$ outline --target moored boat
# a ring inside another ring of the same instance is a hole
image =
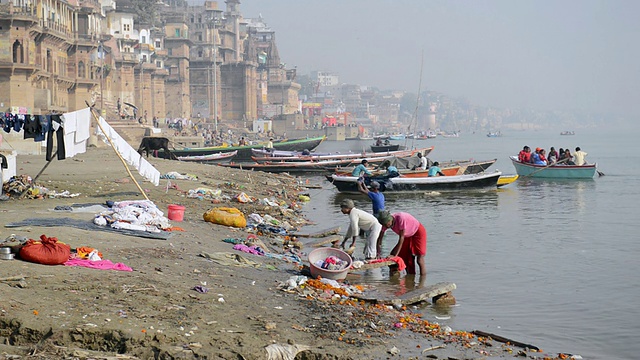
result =
[[[384,145],[371,145],[371,151],[374,152],[382,152],[397,151],[401,148],[399,144],[390,144],[386,145],[382,144]]]
[[[509,156],[515,169],[517,174],[521,177],[541,178],[552,179],[593,179],[597,169],[595,164],[589,164],[580,166],[559,164],[555,165],[536,165],[528,163],[523,163],[519,161],[517,156]]]
[[[467,189],[496,188],[498,180],[502,173],[498,171],[491,173],[487,173],[451,176],[443,176],[412,178],[405,177],[381,178],[369,178],[378,181],[381,185],[380,190],[386,193],[391,192],[441,191]],[[331,181],[341,193],[359,193],[357,182],[359,178],[351,176],[339,176],[335,174],[331,176]]]
[[[407,150],[403,150],[387,152],[369,153],[358,153],[336,154],[317,154],[319,155],[297,153],[296,155],[290,156],[267,156],[263,150],[253,150],[253,153],[257,153],[264,154],[261,156],[252,156],[252,159],[256,162],[260,163],[271,162],[294,162],[299,161],[303,162],[310,161],[337,160],[341,160],[354,159],[359,160],[366,159],[371,162],[376,160],[378,158],[383,158],[388,159],[394,157],[401,158],[414,156],[418,151],[424,154],[428,154],[433,150],[434,146],[426,148]]]
[[[575,135],[575,132],[573,131],[564,131],[559,134],[561,135]]]
[[[236,156],[238,151],[216,153],[207,155],[191,156],[181,156],[176,158],[181,161],[194,162],[209,164],[214,164],[228,162],[232,160]]]
[[[176,157],[187,156],[198,156],[207,155],[224,152],[238,151],[235,160],[240,161],[251,161],[252,152],[251,149],[259,149],[264,148],[264,144],[254,144],[252,145],[220,147],[207,147],[193,148],[175,149],[171,151]],[[293,140],[286,140],[273,143],[273,149],[289,151],[302,151],[306,149],[311,151],[318,147],[325,138],[323,135],[322,137],[297,139]],[[164,151],[160,150],[158,153],[157,157],[164,158],[165,156]]]

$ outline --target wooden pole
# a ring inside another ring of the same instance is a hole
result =
[[[132,174],[125,161],[117,150],[112,141],[103,128],[100,122],[98,117],[94,114],[94,108],[85,101],[85,102],[90,109],[91,113],[96,121],[100,129],[105,136],[114,151],[118,157],[121,161],[128,174],[140,192],[146,200],[150,200],[146,194]]]

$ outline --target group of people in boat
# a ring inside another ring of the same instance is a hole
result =
[[[581,166],[586,164],[585,158],[588,154],[586,152],[582,151],[580,147],[576,147],[574,154],[571,153],[570,149],[565,149],[561,148],[557,152],[554,147],[551,147],[548,154],[547,154],[545,149],[537,147],[533,153],[529,146],[524,146],[518,155],[518,160],[523,163],[528,163],[536,165],[541,165],[545,166],[550,165],[576,165]]]

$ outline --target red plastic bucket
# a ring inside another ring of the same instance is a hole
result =
[[[170,204],[172,205],[168,205],[168,214],[167,216],[169,220],[178,221],[183,221],[185,207],[180,205]]]

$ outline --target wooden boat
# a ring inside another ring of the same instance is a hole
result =
[[[554,179],[592,179],[596,172],[596,164],[589,164],[580,166],[574,165],[564,165],[562,164],[549,166],[543,165],[536,165],[527,163],[523,163],[518,160],[517,156],[509,156],[515,168],[518,175],[524,177]]]
[[[374,152],[384,152],[397,151],[399,150],[400,146],[399,144],[389,144],[387,145],[371,145],[371,151]]]
[[[260,156],[252,156],[252,159],[256,162],[260,163],[273,162],[297,162],[335,160],[345,160],[349,159],[354,160],[359,160],[366,159],[371,162],[379,158],[388,159],[394,157],[400,158],[413,156],[420,152],[424,154],[428,154],[435,148],[433,147],[419,149],[374,153],[352,153],[344,154],[302,155],[300,152],[293,156],[274,156],[272,157],[264,155]],[[261,150],[251,150],[255,153],[259,153],[263,154],[267,152]],[[351,161],[345,163],[350,163]]]
[[[502,135],[500,131],[496,131],[498,132],[490,132],[485,136],[490,137],[501,137]]]
[[[575,132],[573,131],[564,131],[559,134],[561,135],[575,135]]]
[[[497,185],[498,187],[502,187],[512,183],[516,181],[519,177],[518,175],[502,175],[498,180]]]
[[[452,161],[440,163],[439,166],[442,172],[447,176],[481,173],[485,171],[498,160],[496,159],[490,159],[492,160],[478,161],[470,160]],[[411,177],[424,177],[428,176],[428,170],[410,170],[409,167],[404,169],[399,168],[399,172],[402,176]],[[348,175],[352,173],[354,167],[346,167],[344,168],[337,168],[333,171],[338,175]]]
[[[207,164],[212,164],[228,162],[232,160],[236,156],[238,151],[216,153],[214,154],[194,156],[181,156],[176,158],[181,161],[204,163]]]
[[[401,177],[408,177],[413,178],[424,177],[428,177],[428,169],[426,170],[418,169],[420,170],[399,169],[399,173]],[[458,175],[461,168],[461,165],[453,165],[445,167],[441,167],[441,172],[447,176],[453,176]],[[334,174],[341,176],[351,176],[354,167],[339,167],[341,168],[336,168]],[[375,170],[371,171],[373,176],[382,176],[386,174],[386,169],[381,170]]]
[[[312,173],[325,172],[329,169],[339,165],[343,160],[327,160],[325,161],[290,162],[258,163],[231,163],[217,164],[220,166],[246,170],[261,171],[275,173],[281,173],[285,172],[292,173]]]
[[[405,140],[405,135],[403,134],[394,134],[389,136],[389,140]]]
[[[373,178],[369,179],[378,181],[381,185],[380,190],[386,193],[393,192],[440,191],[466,189],[497,188],[497,182],[502,173],[498,171],[495,172],[489,173],[449,176],[423,177],[417,178],[397,177],[385,179]],[[333,174],[331,182],[335,185],[339,192],[346,193],[359,193],[357,182],[359,178],[351,176],[340,176]]]
[[[176,157],[187,156],[196,156],[207,155],[224,152],[238,151],[235,160],[240,161],[250,161],[252,154],[251,149],[255,149],[264,148],[264,144],[253,144],[255,145],[219,147],[209,147],[193,148],[175,149],[171,151]],[[286,140],[273,143],[274,149],[280,150],[293,151],[314,150],[321,142],[325,140],[325,136],[322,137],[297,139],[293,140]],[[157,157],[164,158],[164,150],[159,150]]]

